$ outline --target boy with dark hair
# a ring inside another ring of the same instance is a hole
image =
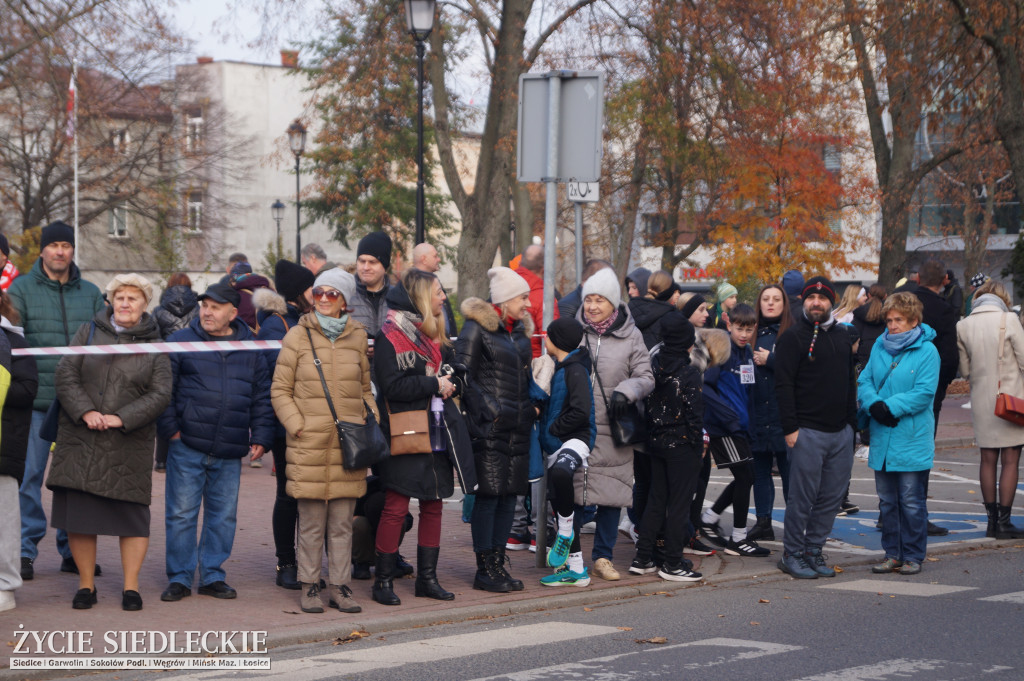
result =
[[[731,342],[731,356],[722,366],[709,368],[704,375],[704,427],[710,438],[709,448],[718,469],[728,468],[734,477],[711,507],[704,510],[701,517],[701,529],[708,538],[722,546],[728,555],[759,557],[770,556],[770,551],[747,539],[746,525],[753,479],[752,455],[749,443],[753,404],[751,388],[755,381],[753,355],[750,345],[756,333],[756,312],[747,304],[737,304],[729,313],[727,327]],[[731,504],[733,513],[733,529],[731,535],[723,535],[718,523],[722,512]]]
[[[541,584],[547,586],[569,585],[583,587],[590,585],[590,576],[584,565],[579,538],[580,522],[574,511],[573,476],[584,466],[596,439],[595,413],[590,376],[592,366],[588,349],[579,346],[583,336],[582,324],[572,318],[562,318],[549,323],[545,344],[548,354],[556,360],[550,387],[550,395],[540,411],[539,438],[548,468],[548,498],[556,514],[557,532],[547,555],[547,564],[556,569],[553,574],[541,578]]]

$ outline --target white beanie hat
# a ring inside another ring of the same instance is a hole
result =
[[[356,301],[356,285],[354,276],[341,268],[336,267],[324,271],[314,280],[314,288],[322,286],[329,286],[341,292],[344,298],[347,310],[355,307]]]
[[[491,303],[499,305],[530,291],[530,287],[524,278],[508,267],[495,267],[488,270],[490,294]]]
[[[588,295],[596,294],[602,296],[611,303],[613,307],[617,309],[621,302],[621,285],[613,269],[609,268],[603,268],[594,274],[583,284],[581,297],[584,301]]]

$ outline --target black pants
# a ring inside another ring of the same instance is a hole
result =
[[[700,521],[710,477],[711,465],[711,456],[709,452],[702,460],[699,476],[695,486],[694,496],[690,508],[690,519],[691,529],[696,530],[700,525]]]
[[[283,438],[273,440],[272,451],[276,474],[276,495],[272,513],[272,529],[278,563],[281,566],[296,564],[295,544],[298,509],[296,500],[287,495],[285,488],[287,480],[286,473],[286,442]]]
[[[753,469],[752,462],[748,460],[728,467],[734,478],[725,488],[711,507],[713,512],[720,514],[731,504],[733,513],[733,527],[740,529],[745,528],[750,504],[750,493],[753,483]]]
[[[651,476],[648,498],[640,524],[637,545],[637,557],[643,560],[651,559],[658,533],[664,531],[665,544],[664,561],[666,565],[678,565],[682,563],[684,545],[688,538],[687,516],[692,496],[699,481],[702,464],[700,449],[666,457],[656,454],[648,455]]]
[[[557,454],[555,463],[548,470],[548,490],[549,502],[559,516],[568,517],[574,514],[574,491],[573,480],[576,470],[582,465],[579,457],[573,453],[566,450],[562,450]],[[580,519],[574,516],[574,536],[570,549],[570,553],[577,553],[581,551],[579,535]]]

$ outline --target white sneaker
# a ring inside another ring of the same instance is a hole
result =
[[[0,612],[15,609],[16,605],[14,591],[0,591]]]
[[[596,529],[596,521],[592,521],[582,525],[580,530],[580,534],[594,534]]]
[[[258,469],[263,467],[263,464],[261,459],[252,459],[250,462],[250,467]]]
[[[855,458],[867,460],[869,457],[869,447],[866,445],[861,445],[856,449]]]
[[[961,408],[964,409],[970,410],[972,408],[971,403],[970,401],[967,402],[961,405]]]

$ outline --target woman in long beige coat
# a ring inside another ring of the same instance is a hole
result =
[[[370,386],[366,328],[351,318],[346,304],[356,296],[354,276],[336,267],[321,274],[313,283],[314,310],[304,315],[285,336],[277,362],[271,393],[272,405],[287,434],[286,494],[297,500],[299,516],[297,557],[299,581],[303,584],[300,605],[303,612],[323,612],[319,583],[325,533],[328,545],[330,606],[348,613],[361,612],[347,584],[351,576],[352,523],[356,500],[366,493],[366,469],[344,470],[341,446],[314,357],[318,358],[339,420],[364,424],[368,408],[377,413]]]
[[[961,375],[970,382],[971,411],[976,440],[980,449],[981,461],[979,474],[984,504],[988,515],[987,536],[1000,539],[1024,538],[1024,529],[1011,525],[1010,513],[1018,482],[1019,461],[1024,438],[1024,428],[994,415],[996,395],[1001,392],[1024,398],[1024,330],[1016,315],[1009,311],[1010,297],[1001,283],[990,280],[976,290],[970,315],[956,324]],[[1003,462],[997,492],[997,464]]]

